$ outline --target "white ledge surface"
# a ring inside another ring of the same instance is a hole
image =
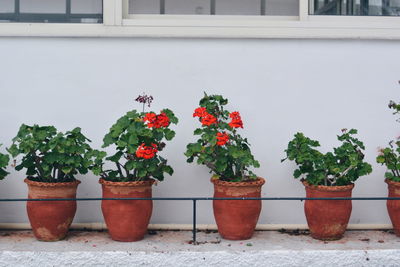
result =
[[[342,240],[327,242],[315,240],[306,234],[295,235],[273,231],[257,231],[251,240],[243,241],[222,240],[216,232],[198,232],[198,245],[191,245],[191,231],[159,231],[154,235],[147,235],[143,241],[129,243],[115,242],[110,239],[107,232],[97,232],[71,231],[66,240],[55,242],[40,242],[35,240],[31,231],[0,231],[0,266],[148,266],[241,266],[377,266],[398,266],[400,259],[400,238],[396,237],[391,231],[348,231]]]

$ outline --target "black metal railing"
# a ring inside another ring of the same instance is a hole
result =
[[[254,197],[242,198],[226,198],[204,197],[154,197],[150,198],[56,198],[36,199],[18,198],[10,199],[0,199],[0,203],[3,202],[21,202],[52,201],[91,201],[124,200],[122,201],[131,200],[143,200],[166,201],[192,201],[192,213],[193,223],[192,232],[192,243],[196,245],[197,243],[197,201],[228,200],[235,200],[239,201],[244,200],[250,200],[273,201],[294,201],[317,200],[342,200],[371,201],[394,200],[399,200],[400,202],[400,197],[348,197],[328,198],[322,197],[318,198],[296,197],[264,197],[258,198]]]

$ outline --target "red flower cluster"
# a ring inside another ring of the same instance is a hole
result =
[[[157,149],[157,145],[155,144],[151,144],[151,146],[146,146],[143,142],[138,148],[136,152],[136,156],[139,158],[150,159],[154,157],[158,151]]]
[[[229,113],[231,114],[229,115],[232,120],[229,124],[232,128],[243,128],[243,123],[241,119],[240,113],[238,112],[231,112],[233,113]]]
[[[202,125],[207,126],[209,126],[218,122],[217,121],[216,117],[214,117],[214,116],[210,114],[206,114],[203,118],[202,116]]]
[[[213,124],[217,123],[217,121],[216,117],[209,113],[207,111],[205,107],[198,107],[200,108],[196,108],[193,114],[193,117],[197,117],[201,118],[201,122],[203,126],[209,126]]]
[[[217,140],[217,145],[221,146],[225,145],[228,141],[229,139],[229,135],[224,132],[222,133],[218,132],[216,137],[218,141]]]
[[[148,122],[147,124],[148,128],[155,128],[168,127],[170,123],[170,121],[168,117],[164,112],[158,115],[152,112],[146,114],[143,120],[145,121],[143,122]]]
[[[209,113],[207,112],[205,107],[198,107],[200,108],[196,108],[193,114],[193,117],[197,117],[201,118],[205,116],[205,115]]]

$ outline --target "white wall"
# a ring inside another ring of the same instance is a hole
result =
[[[240,132],[250,139],[255,156],[263,165],[256,173],[267,179],[262,196],[305,196],[304,189],[300,182],[292,178],[294,163],[280,163],[285,148],[295,132],[302,131],[308,136],[320,140],[325,151],[338,144],[336,136],[344,126],[359,128],[359,136],[367,145],[366,158],[375,167],[372,174],[357,181],[353,196],[386,196],[387,192],[383,179],[384,168],[374,163],[378,146],[383,146],[392,138],[400,134],[399,126],[387,105],[390,99],[398,100],[400,88],[398,84],[400,64],[399,42],[393,41],[256,40],[155,39],[88,39],[2,38],[0,42],[0,91],[1,95],[0,116],[0,142],[8,146],[22,123],[54,124],[62,132],[80,125],[95,147],[100,147],[103,136],[116,119],[132,108],[141,108],[132,100],[144,90],[155,97],[154,110],[168,107],[174,110],[180,119],[176,137],[163,152],[175,169],[175,174],[154,188],[154,197],[212,196],[212,188],[206,167],[187,164],[183,154],[186,144],[195,140],[191,133],[199,123],[191,115],[205,89],[209,93],[222,94],[230,100],[229,109],[241,111],[245,128]],[[304,223],[303,202],[273,201],[264,203],[260,223]],[[152,223],[191,223],[191,202],[156,202]],[[351,223],[389,223],[384,201],[354,202]],[[27,192],[23,172],[13,172],[0,186],[0,198],[25,197]],[[27,222],[24,203],[0,203],[0,222]],[[80,202],[75,222],[93,222],[102,221],[99,202]],[[97,197],[101,195],[97,177],[89,175],[83,178],[78,191],[79,197]],[[205,201],[199,205],[199,223],[213,223],[211,203]]]

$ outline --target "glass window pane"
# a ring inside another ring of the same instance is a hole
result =
[[[317,15],[343,15],[366,16],[400,16],[400,0],[310,0],[310,14]]]
[[[165,0],[165,13],[168,14],[210,14],[210,0]]]
[[[14,0],[1,0],[0,9],[0,13],[5,13],[14,12]]]
[[[159,14],[160,10],[160,1],[158,0],[129,0],[129,14]]]
[[[102,23],[102,0],[20,0],[16,1],[12,0],[0,0],[0,22],[19,22],[42,23]],[[19,6],[15,4],[19,2]]]
[[[261,11],[261,1],[259,0],[249,0],[245,1],[241,0],[216,0],[216,14],[219,15],[260,15]]]
[[[164,9],[165,14],[203,14],[207,15],[211,14],[211,10],[212,8],[216,15],[271,15],[298,16],[299,8],[299,0],[129,0],[129,14],[160,14],[160,2],[164,3],[165,11]],[[212,7],[213,2],[215,3],[215,11]]]
[[[65,13],[66,11],[66,1],[64,0],[20,0],[20,12],[25,13]]]
[[[266,15],[279,16],[298,16],[299,14],[299,0],[266,0],[265,11],[266,9]]]
[[[102,0],[72,0],[71,3],[71,11],[72,13],[89,14],[101,14],[102,12]]]

